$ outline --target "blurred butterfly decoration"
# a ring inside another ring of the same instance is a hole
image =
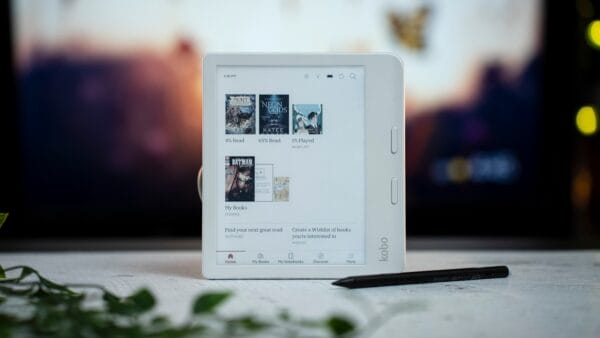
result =
[[[388,20],[392,30],[395,39],[401,44],[415,51],[422,51],[426,48],[426,43],[424,34],[427,23],[428,24],[431,11],[429,6],[421,6],[413,12],[409,14],[403,14],[392,12],[388,13]]]

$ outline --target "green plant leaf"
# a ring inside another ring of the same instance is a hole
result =
[[[152,309],[156,303],[155,297],[153,295],[148,289],[142,288],[132,295],[126,298],[126,301],[130,302],[134,312],[139,314],[144,313]]]
[[[286,322],[290,320],[290,318],[291,318],[288,310],[286,309],[281,309],[278,314],[278,318],[282,321]]]
[[[165,316],[160,316],[160,315],[152,318],[151,323],[152,325],[163,326],[167,325],[170,323],[169,319]]]
[[[138,315],[146,312],[152,309],[156,303],[155,298],[149,290],[144,288],[137,291],[128,297],[122,298],[118,297],[108,291],[104,291],[103,298],[106,302],[107,308],[110,313],[125,315]]]
[[[243,317],[234,319],[229,322],[230,325],[239,326],[248,331],[253,332],[260,331],[265,329],[271,326],[269,323],[261,321],[251,316],[245,316]]]
[[[4,295],[15,296],[25,296],[33,292],[33,287],[23,288],[16,288],[6,287],[1,284],[0,285],[0,293],[3,293]]]
[[[0,213],[0,228],[2,227],[6,220],[9,214],[10,213]]]
[[[33,274],[37,275],[38,273],[37,271],[29,267],[25,266],[24,265],[21,269],[21,273],[16,279],[17,282],[19,282],[25,279],[31,275]]]
[[[40,278],[40,283],[45,287],[51,290],[64,293],[70,295],[76,295],[77,293],[71,290],[67,287],[63,285],[58,284],[43,277],[38,274],[39,280]]]
[[[325,323],[328,329],[337,337],[344,335],[356,329],[353,323],[347,319],[339,316],[332,316]]]
[[[0,266],[0,280],[2,279],[6,279],[6,275],[4,270],[1,264]]]
[[[120,298],[112,293],[108,291],[104,291],[102,295],[103,300],[107,302],[108,303],[120,302]]]
[[[120,314],[124,314],[128,313],[128,306],[124,303],[120,297],[118,297],[110,292],[106,291],[105,290],[102,297],[103,299],[106,303],[106,309],[107,309],[109,313]]]
[[[197,297],[193,304],[192,311],[195,314],[204,314],[211,313],[223,302],[232,295],[228,292],[218,292],[214,293],[208,293],[201,295]]]
[[[16,266],[12,267],[2,269],[2,273],[4,277],[5,278],[0,278],[0,283],[18,283],[30,276],[31,274],[37,275],[37,271],[27,266]],[[6,271],[12,270],[16,270],[18,269],[22,270],[18,277],[12,278],[6,278]]]
[[[252,314],[237,316],[229,316],[216,313],[217,308],[233,295],[229,292],[215,292],[199,295],[192,304],[192,316],[185,323],[173,324],[168,317],[151,312],[155,308],[156,298],[149,289],[143,288],[128,296],[120,297],[98,285],[65,285],[49,280],[33,268],[26,266],[13,266],[5,268],[0,265],[0,271],[4,277],[0,282],[0,338],[16,336],[30,337],[80,337],[99,338],[103,337],[136,338],[148,337],[157,338],[226,337],[236,338],[245,337],[278,336],[279,332],[284,332],[283,336],[299,336],[300,329],[319,330],[321,334],[328,333],[329,338],[353,335],[358,332],[350,320],[336,316],[324,319],[303,320],[294,318],[285,308],[276,316],[264,319]],[[94,288],[102,294],[101,299],[94,298],[89,303],[90,293],[78,292],[80,288]],[[7,279],[6,272],[17,271],[16,277]]]

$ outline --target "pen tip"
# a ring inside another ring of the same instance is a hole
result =
[[[350,279],[348,278],[343,278],[332,282],[332,285],[346,287],[347,282],[348,283]]]

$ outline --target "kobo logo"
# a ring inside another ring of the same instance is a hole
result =
[[[389,253],[388,248],[389,250],[388,242],[388,238],[386,237],[381,237],[380,240],[380,245],[378,249],[380,253],[380,256],[379,261],[383,262],[387,262],[388,260]]]

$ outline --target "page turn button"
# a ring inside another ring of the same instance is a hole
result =
[[[398,151],[398,129],[395,125],[391,130],[391,152],[392,154],[396,154]]]
[[[392,177],[391,182],[391,203],[395,205],[396,204],[398,203],[398,178]]]

